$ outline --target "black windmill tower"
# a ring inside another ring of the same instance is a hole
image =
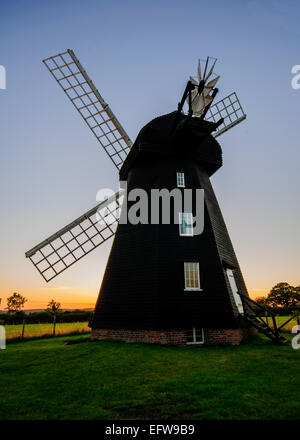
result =
[[[238,343],[250,334],[250,328],[255,327],[265,332],[254,313],[231,241],[209,178],[222,166],[222,150],[216,138],[246,118],[237,96],[233,93],[212,105],[218,91],[215,86],[219,78],[213,72],[216,60],[207,58],[202,67],[199,60],[197,81],[191,77],[176,111],[156,118],[142,128],[133,144],[123,128],[88,76],[71,49],[43,61],[85,121],[118,169],[122,189],[90,210],[26,253],[46,281],[50,280],[107,240],[115,235],[91,324],[93,338],[170,343]],[[171,196],[170,203],[172,214],[169,222],[165,222],[161,213],[155,218],[133,222],[128,221],[128,214],[135,205],[134,193],[141,190],[148,196],[147,208],[150,213],[153,207],[152,190],[170,192],[175,189],[183,194],[183,206],[186,189],[191,189],[192,197],[189,212],[182,207],[176,210]],[[203,209],[203,232],[196,234],[193,222],[197,214],[197,190],[204,194]],[[186,102],[189,111],[182,112]]]

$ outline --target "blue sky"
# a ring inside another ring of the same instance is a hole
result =
[[[218,1],[212,2],[190,1],[76,1],[12,1],[2,0],[0,20],[0,65],[5,66],[7,74],[7,90],[0,90],[1,200],[1,244],[0,267],[1,277],[0,296],[4,298],[16,290],[28,297],[32,307],[46,303],[53,296],[67,306],[71,304],[92,305],[96,297],[111,243],[98,249],[47,285],[24,257],[24,252],[96,204],[96,192],[103,187],[118,188],[118,177],[116,169],[42,63],[42,59],[69,48],[73,50],[133,140],[142,126],[154,117],[175,110],[189,75],[196,72],[197,59],[208,55],[219,58],[214,71],[222,76],[219,82],[220,98],[236,90],[248,119],[219,138],[223,150],[224,165],[212,179],[215,190],[249,289],[253,296],[264,293],[280,280],[300,285],[299,258],[299,125],[300,91],[291,87],[291,67],[300,63],[299,40],[300,5],[295,1]]]

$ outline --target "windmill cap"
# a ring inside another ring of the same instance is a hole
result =
[[[133,166],[145,161],[154,160],[157,155],[166,155],[170,157],[188,158],[200,162],[211,176],[216,170],[222,166],[222,150],[219,144],[211,134],[215,124],[195,117],[191,119],[182,113],[174,112],[157,117],[145,125],[140,131],[120,171],[120,176],[121,180],[126,180],[128,172]]]

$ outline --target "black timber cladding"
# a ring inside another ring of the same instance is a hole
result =
[[[180,237],[178,224],[165,225],[159,224],[119,225],[115,237],[100,290],[91,328],[158,329],[187,329],[193,326],[202,327],[227,328],[240,326],[237,310],[225,271],[227,267],[233,267],[239,292],[248,295],[243,279],[217,200],[208,177],[222,165],[222,151],[216,140],[205,132],[205,125],[199,124],[198,131],[184,126],[185,134],[177,133],[175,137],[169,136],[176,112],[153,120],[142,129],[120,172],[120,180],[127,180],[128,191],[135,188],[143,188],[149,195],[152,188],[166,188],[170,190],[176,187],[176,171],[185,172],[185,188],[204,188],[205,198],[204,230],[202,234],[191,237]],[[200,268],[200,282],[202,291],[184,291],[184,261],[198,261]]]

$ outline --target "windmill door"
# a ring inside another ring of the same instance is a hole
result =
[[[234,298],[236,305],[240,314],[244,314],[244,311],[240,295],[239,296],[238,291],[234,276],[233,271],[232,269],[227,268],[226,271],[229,281],[230,285]]]

